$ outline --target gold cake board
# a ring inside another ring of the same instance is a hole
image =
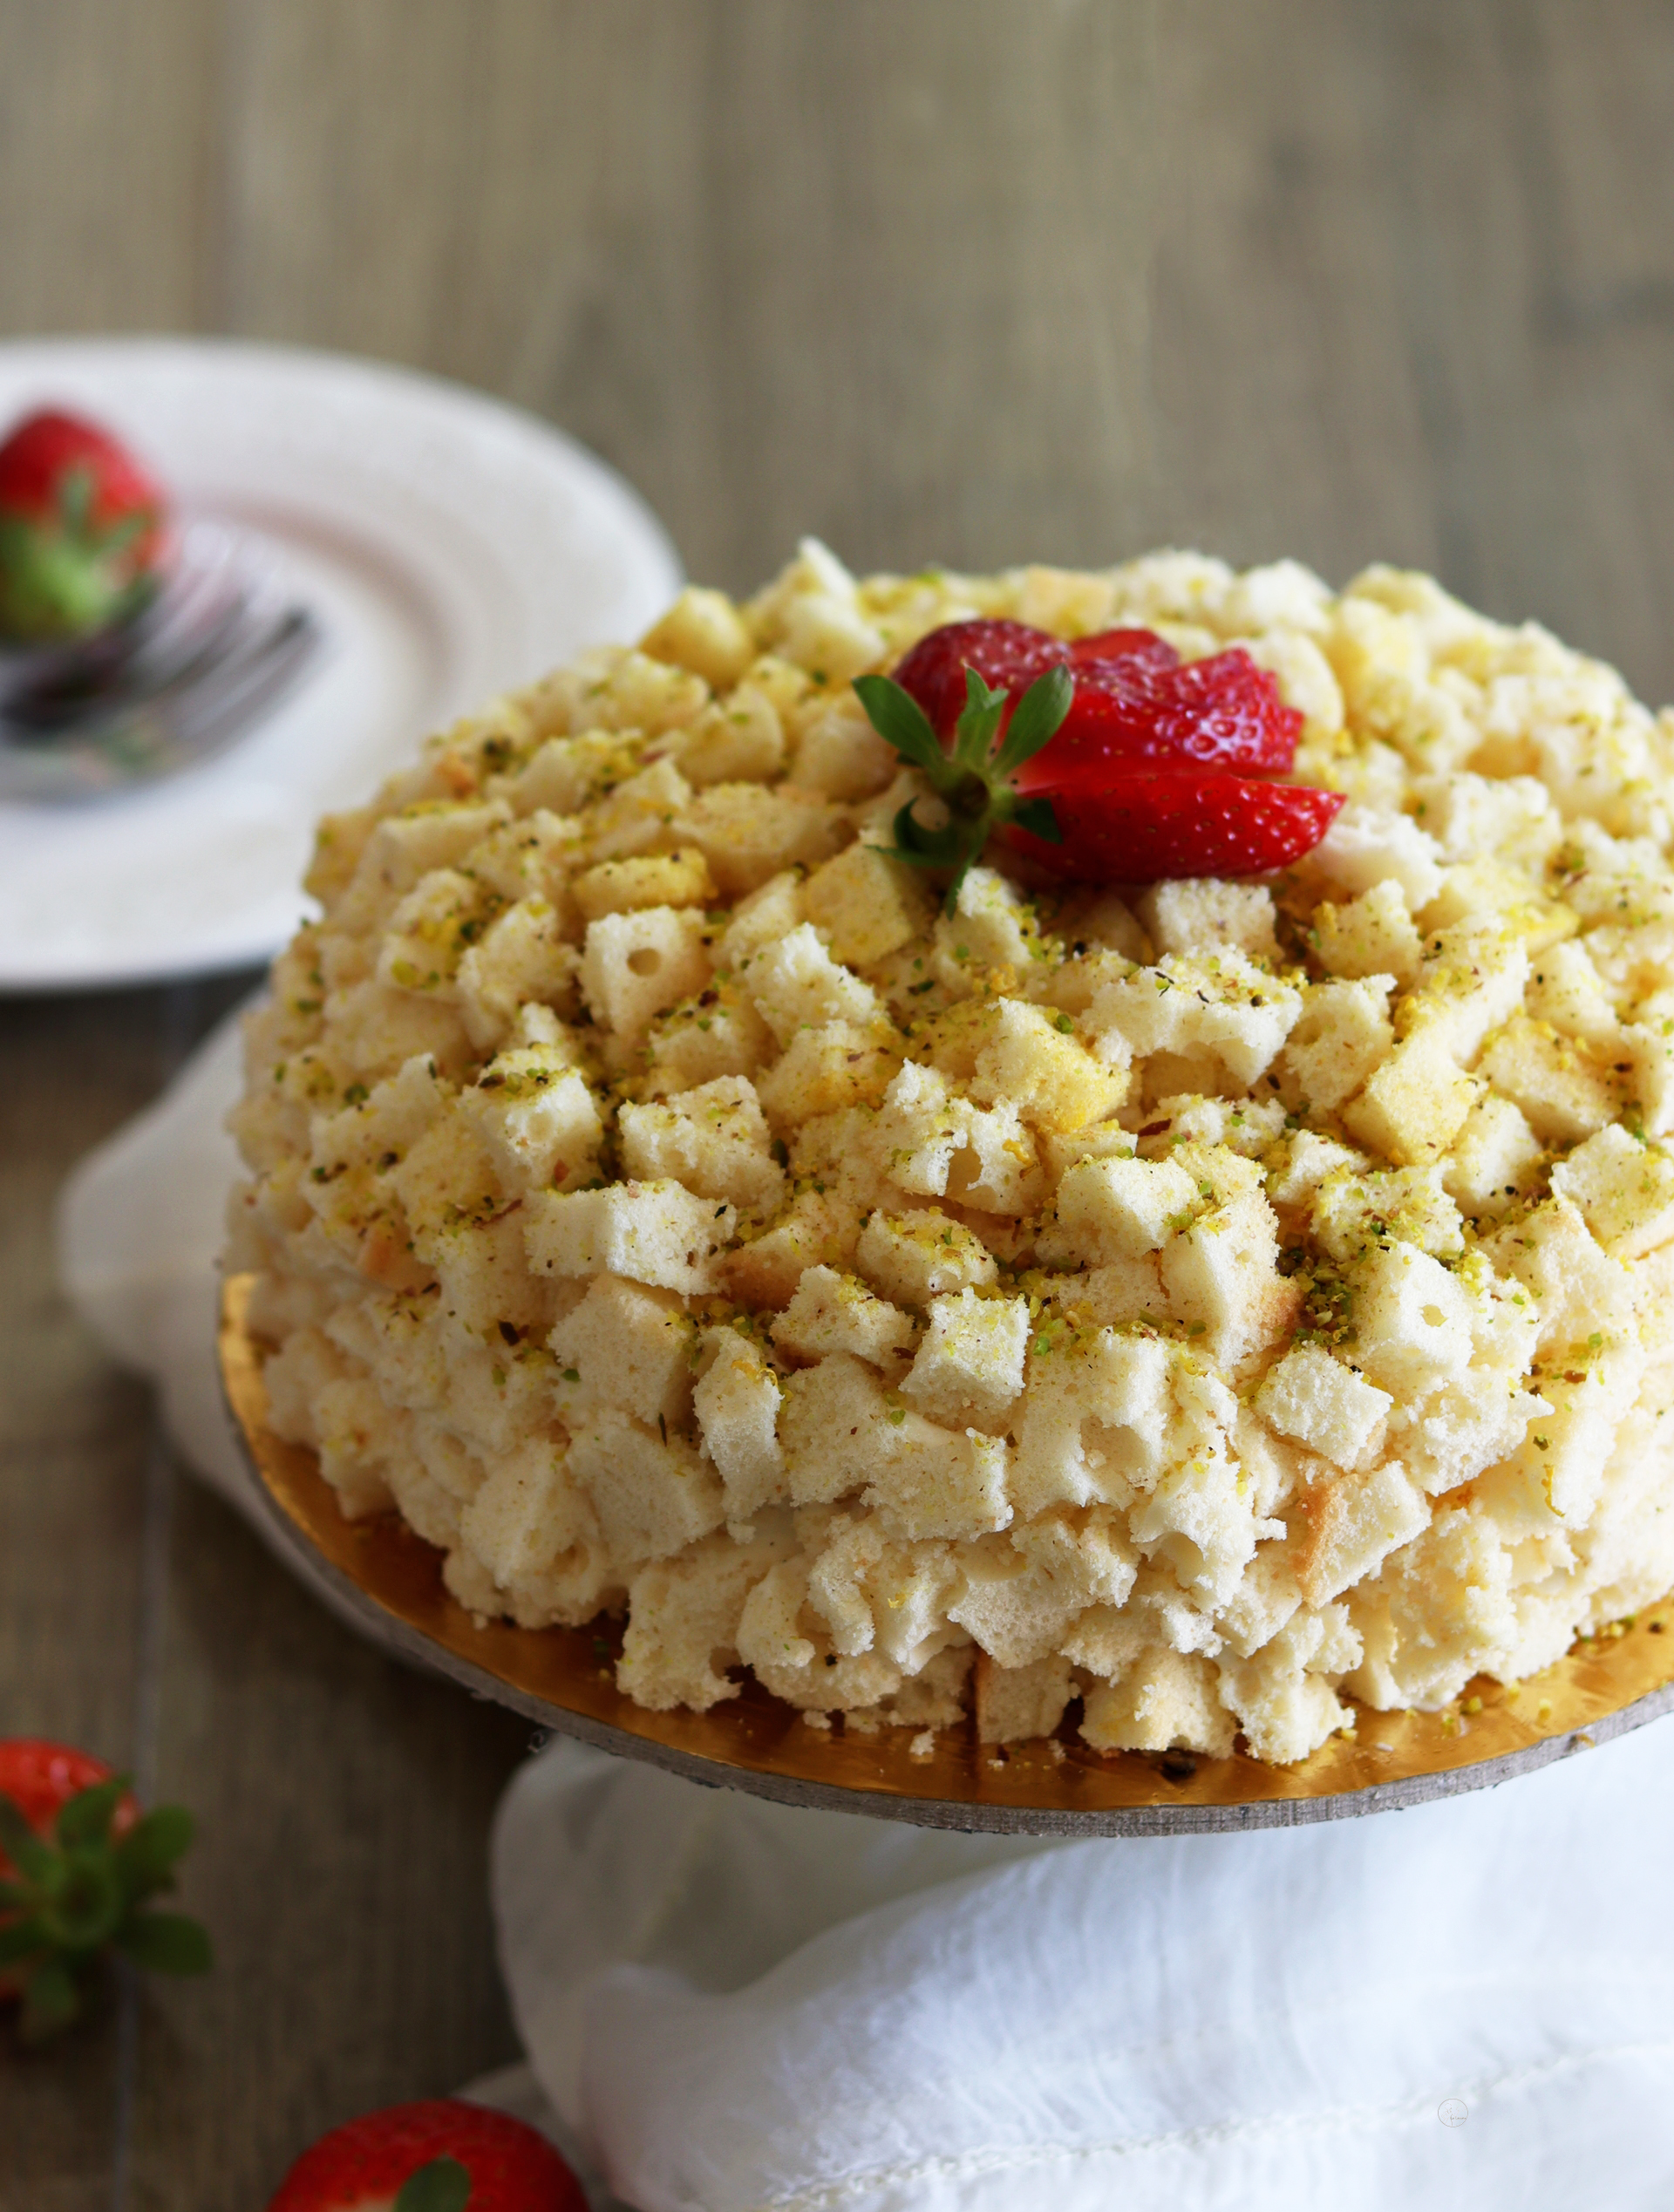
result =
[[[1674,1707],[1674,1600],[1619,1632],[1584,1644],[1514,1692],[1479,1678],[1453,1711],[1441,1714],[1358,1712],[1358,1727],[1293,1766],[1270,1766],[1249,1758],[1098,1753],[1074,1737],[998,1748],[976,1743],[973,1726],[936,1732],[929,1757],[915,1757],[909,1728],[820,1730],[753,1683],[707,1712],[643,1711],[614,1687],[619,1625],[525,1630],[505,1622],[479,1623],[446,1591],[439,1554],[392,1514],[353,1522],[344,1518],[312,1452],[280,1440],[269,1430],[260,1349],[245,1325],[251,1277],[231,1276],[225,1284],[218,1351],[227,1397],[269,1506],[286,1535],[333,1584],[379,1640],[548,1727],[711,1786],[734,1787],[781,1801],[956,1829],[1085,1836],[1182,1834],[1292,1825],[1406,1807],[1500,1782],[1640,1725]]]

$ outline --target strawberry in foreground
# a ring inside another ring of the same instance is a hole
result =
[[[515,2118],[460,2100],[447,2099],[408,2103],[364,2115],[323,2136],[293,2165],[269,2206],[269,2212],[588,2212],[587,2198],[570,2168],[546,2138]]]
[[[135,612],[153,589],[163,552],[166,500],[159,486],[119,441],[95,424],[51,409],[30,416],[0,444],[0,637],[17,647],[64,643],[91,636]]]
[[[194,1825],[189,1813],[173,1806],[140,1814],[123,1777],[85,1753],[39,1739],[0,1740],[0,1998],[21,1998],[20,2029],[24,2041],[39,2042],[71,2024],[81,2009],[81,1981],[98,1959],[112,1950],[155,1971],[202,1973],[211,1963],[208,1940],[196,1923],[177,1915],[142,1909],[152,1896],[174,1886],[174,1868],[190,1845]]]
[[[1183,665],[1166,642],[1145,631],[1115,631],[1070,646],[1019,624],[973,621],[932,632],[902,661],[897,679],[859,677],[854,687],[873,725],[902,757],[919,768],[949,813],[945,825],[927,829],[907,805],[895,819],[895,855],[918,867],[949,870],[949,912],[965,872],[996,833],[1059,878],[1123,882],[1268,872],[1291,863],[1320,841],[1344,802],[1340,794],[1264,780],[1261,772],[1290,768],[1302,719],[1279,698],[1276,684],[1239,650]],[[949,725],[949,698],[956,670],[964,684],[964,706]]]

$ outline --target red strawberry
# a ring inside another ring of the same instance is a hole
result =
[[[1184,758],[1214,766],[1283,772],[1290,768],[1303,723],[1303,715],[1283,704],[1271,674],[1258,668],[1241,647],[1194,663],[1172,665],[1133,658],[1074,664],[1075,695],[1066,719],[1048,749],[1052,770],[1086,759]],[[1049,780],[1046,762],[1036,762],[1040,781]]]
[[[1067,666],[1073,678],[1073,700],[1033,780],[1043,788],[1067,757],[1157,759],[1183,757],[1228,768],[1281,772],[1290,769],[1303,723],[1302,714],[1283,704],[1275,679],[1239,647],[1184,666],[1173,646],[1143,628],[1111,630],[1068,643],[1017,622],[978,620],[943,626],[920,641],[902,660],[895,678],[919,704],[945,745],[965,704],[965,670],[973,668],[987,684],[1016,695],[1053,666]]]
[[[89,1755],[40,1739],[0,1740],[0,1996],[22,1998],[21,2031],[26,2040],[40,2040],[71,2023],[80,2009],[79,1979],[96,1960],[112,1949],[155,1970],[177,1973],[203,1972],[210,1964],[208,1941],[196,1923],[179,1916],[140,1909],[154,1895],[173,1886],[173,1868],[189,1846],[194,1823],[183,1809],[167,1806],[141,1815],[122,1777]]]
[[[547,2140],[521,2120],[461,2100],[443,2098],[391,2107],[350,2121],[325,2135],[294,2163],[272,2199],[268,2212],[588,2212],[587,2200],[573,2172]]]
[[[62,1807],[80,1791],[111,1780],[113,1771],[106,1763],[85,1753],[47,1740],[22,1739],[0,1741],[0,1793],[9,1798],[36,1833],[44,1835]],[[118,1804],[112,1822],[112,1833],[126,1834],[140,1815],[133,1795],[125,1793]],[[0,1878],[14,1877],[16,1870],[0,1851]]]
[[[966,703],[965,670],[974,668],[988,684],[1016,693],[1053,666],[1072,665],[1079,684],[1108,664],[1119,664],[1138,679],[1147,670],[1163,670],[1178,665],[1179,653],[1153,632],[1140,629],[1110,630],[1068,643],[1031,626],[1003,619],[973,619],[931,630],[909,650],[895,670],[895,680],[916,699],[943,740],[951,735]]]
[[[162,555],[166,500],[160,488],[132,455],[108,432],[77,417],[49,409],[28,417],[0,446],[0,635],[13,643],[30,644],[78,638],[95,633],[134,611],[152,586]]]
[[[1147,881],[1170,877],[1264,873],[1289,865],[1319,841],[1344,800],[1337,793],[1190,769],[1144,766],[1110,778],[1058,786],[1051,793],[1062,840],[1049,843],[1014,822],[1004,830],[1006,840],[1058,874],[1091,881]]]
[[[1072,649],[1046,633],[1018,623],[1001,620],[973,620],[943,626],[928,634],[909,650],[895,669],[895,680],[920,704],[941,739],[949,738],[966,703],[966,670],[972,667],[990,685],[1017,694],[1049,669],[1066,664]]]
[[[1163,670],[1181,664],[1177,650],[1152,631],[1140,628],[1127,628],[1097,633],[1072,643],[1067,649],[1070,662],[1078,668],[1116,661]]]
[[[1148,631],[1114,631],[1068,646],[1019,624],[969,623],[930,633],[900,664],[906,681],[861,676],[854,686],[874,725],[925,778],[949,813],[945,826],[926,830],[908,804],[895,819],[895,855],[918,866],[949,871],[949,911],[966,869],[997,831],[1062,877],[1133,882],[1185,875],[1261,873],[1288,864],[1320,841],[1343,802],[1339,795],[1223,772],[1228,767],[1289,768],[1303,718],[1283,703],[1274,680],[1239,648],[1188,665]],[[967,699],[950,730],[939,726],[953,670],[963,667]],[[1020,696],[985,675],[989,668],[1018,679],[1038,667]]]

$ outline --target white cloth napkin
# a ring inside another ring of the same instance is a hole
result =
[[[1664,2212],[1674,2198],[1674,1936],[1665,1862],[1674,1818],[1674,1729],[1656,1726],[1496,1790],[1376,1819],[1236,1835],[1058,1845],[928,1833],[849,1816],[795,1813],[559,1745],[515,1777],[499,1816],[493,1875],[505,1970],[534,2067],[561,2113],[591,2141],[618,2195],[652,2212],[1249,2212],[1352,2207],[1352,2212]]]
[[[534,2072],[561,2119],[554,2126],[641,2212],[1276,2212],[1327,2206],[1358,2212],[1662,2212],[1674,2199],[1674,1926],[1665,1863],[1674,1826],[1674,1727],[1655,1726],[1513,1784],[1398,1815],[1242,1835],[1070,1844],[943,1834],[858,1817],[795,1812],[557,1743],[514,1778],[496,1824],[493,1878],[503,1965]],[[170,1427],[186,1458],[245,1511],[255,1512],[214,1376],[214,1261],[231,1153],[218,1122],[237,1085],[231,1028],[214,1037],[163,1100],[82,1166],[66,1192],[60,1235],[65,1285],[116,1357],[157,1377]],[[524,2079],[509,2077],[480,2093],[541,2114]]]

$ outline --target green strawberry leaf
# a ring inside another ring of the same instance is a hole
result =
[[[137,1900],[170,1884],[174,1868],[191,1846],[196,1827],[192,1814],[181,1807],[166,1806],[145,1814],[118,1843],[115,1849],[116,1868],[130,1898]]]
[[[213,1951],[208,1935],[199,1923],[181,1915],[150,1912],[133,1916],[115,1934],[115,1946],[140,1966],[153,1971],[183,1976],[208,1972],[213,1964]]]
[[[430,2161],[408,2178],[395,2200],[394,2212],[466,2212],[473,2191],[470,2174],[460,2161],[446,2154]]]
[[[84,460],[77,460],[58,480],[58,508],[71,537],[82,537],[93,517],[93,473]]]
[[[38,1837],[16,1804],[6,1795],[0,1793],[0,1849],[29,1883],[37,1886],[50,1879],[57,1857],[51,1847]]]
[[[97,549],[106,562],[112,560],[140,539],[155,526],[156,517],[151,510],[134,510],[121,517],[98,534]]]
[[[1069,712],[1073,698],[1073,682],[1068,668],[1061,666],[1051,669],[1031,684],[1019,702],[994,766],[997,775],[1008,776],[1045,746],[1057,732]]]
[[[1072,678],[1065,667],[1053,668],[1031,685],[1018,703],[1003,743],[995,750],[1011,695],[990,685],[976,670],[966,667],[966,703],[956,722],[951,754],[942,752],[920,705],[894,680],[875,676],[857,677],[854,686],[874,726],[899,752],[922,768],[934,792],[947,802],[950,819],[935,830],[919,824],[911,802],[898,810],[894,821],[895,845],[880,848],[911,866],[949,871],[943,909],[952,915],[963,879],[997,827],[1015,820],[1050,842],[1062,842],[1062,834],[1051,804],[1044,797],[1023,798],[1011,780],[1011,771],[1042,748],[1062,725],[1073,698]]]
[[[127,1907],[107,1850],[100,1847],[89,1847],[62,1854],[43,1898],[39,1913],[56,1951],[67,1955],[90,1955],[101,1950],[112,1940],[124,1919]]]
[[[80,1998],[71,1973],[63,1964],[49,1961],[33,1971],[24,1989],[20,2020],[20,2033],[25,2044],[41,2043],[67,2027],[80,2013]]]
[[[55,1831],[58,1844],[65,1848],[100,1845],[107,1840],[118,1805],[130,1784],[130,1777],[118,1775],[84,1789],[64,1803],[56,1818]]]
[[[895,824],[897,843],[891,855],[915,866],[952,872],[943,899],[943,911],[950,916],[956,912],[958,892],[971,865],[984,846],[993,812],[987,809],[977,820],[954,820],[936,830],[926,830],[914,820],[910,805],[899,811]]]
[[[38,1916],[30,1916],[0,1924],[0,1967],[15,1964],[49,1948],[51,1937]]]
[[[856,677],[854,687],[874,727],[906,760],[925,771],[934,779],[945,774],[948,760],[925,714],[915,699],[891,678],[871,675]]]
[[[92,471],[84,463],[73,465],[65,472],[57,487],[58,503],[70,534],[80,537],[87,533],[96,490]]]
[[[1011,818],[1019,826],[1048,843],[1062,843],[1064,836],[1051,800],[1044,797],[1036,797],[1018,802]]]
[[[893,825],[895,846],[883,848],[890,856],[916,866],[939,868],[956,865],[963,848],[964,833],[959,825],[950,822],[936,829],[927,829],[916,821],[911,801],[898,810]]]
[[[994,745],[1010,698],[1006,691],[991,689],[975,669],[966,668],[967,701],[956,722],[953,757],[963,767],[980,775],[989,769]]]
[[[964,854],[950,876],[942,902],[942,912],[949,920],[956,915],[958,898],[963,881],[982,847],[978,845]]]

